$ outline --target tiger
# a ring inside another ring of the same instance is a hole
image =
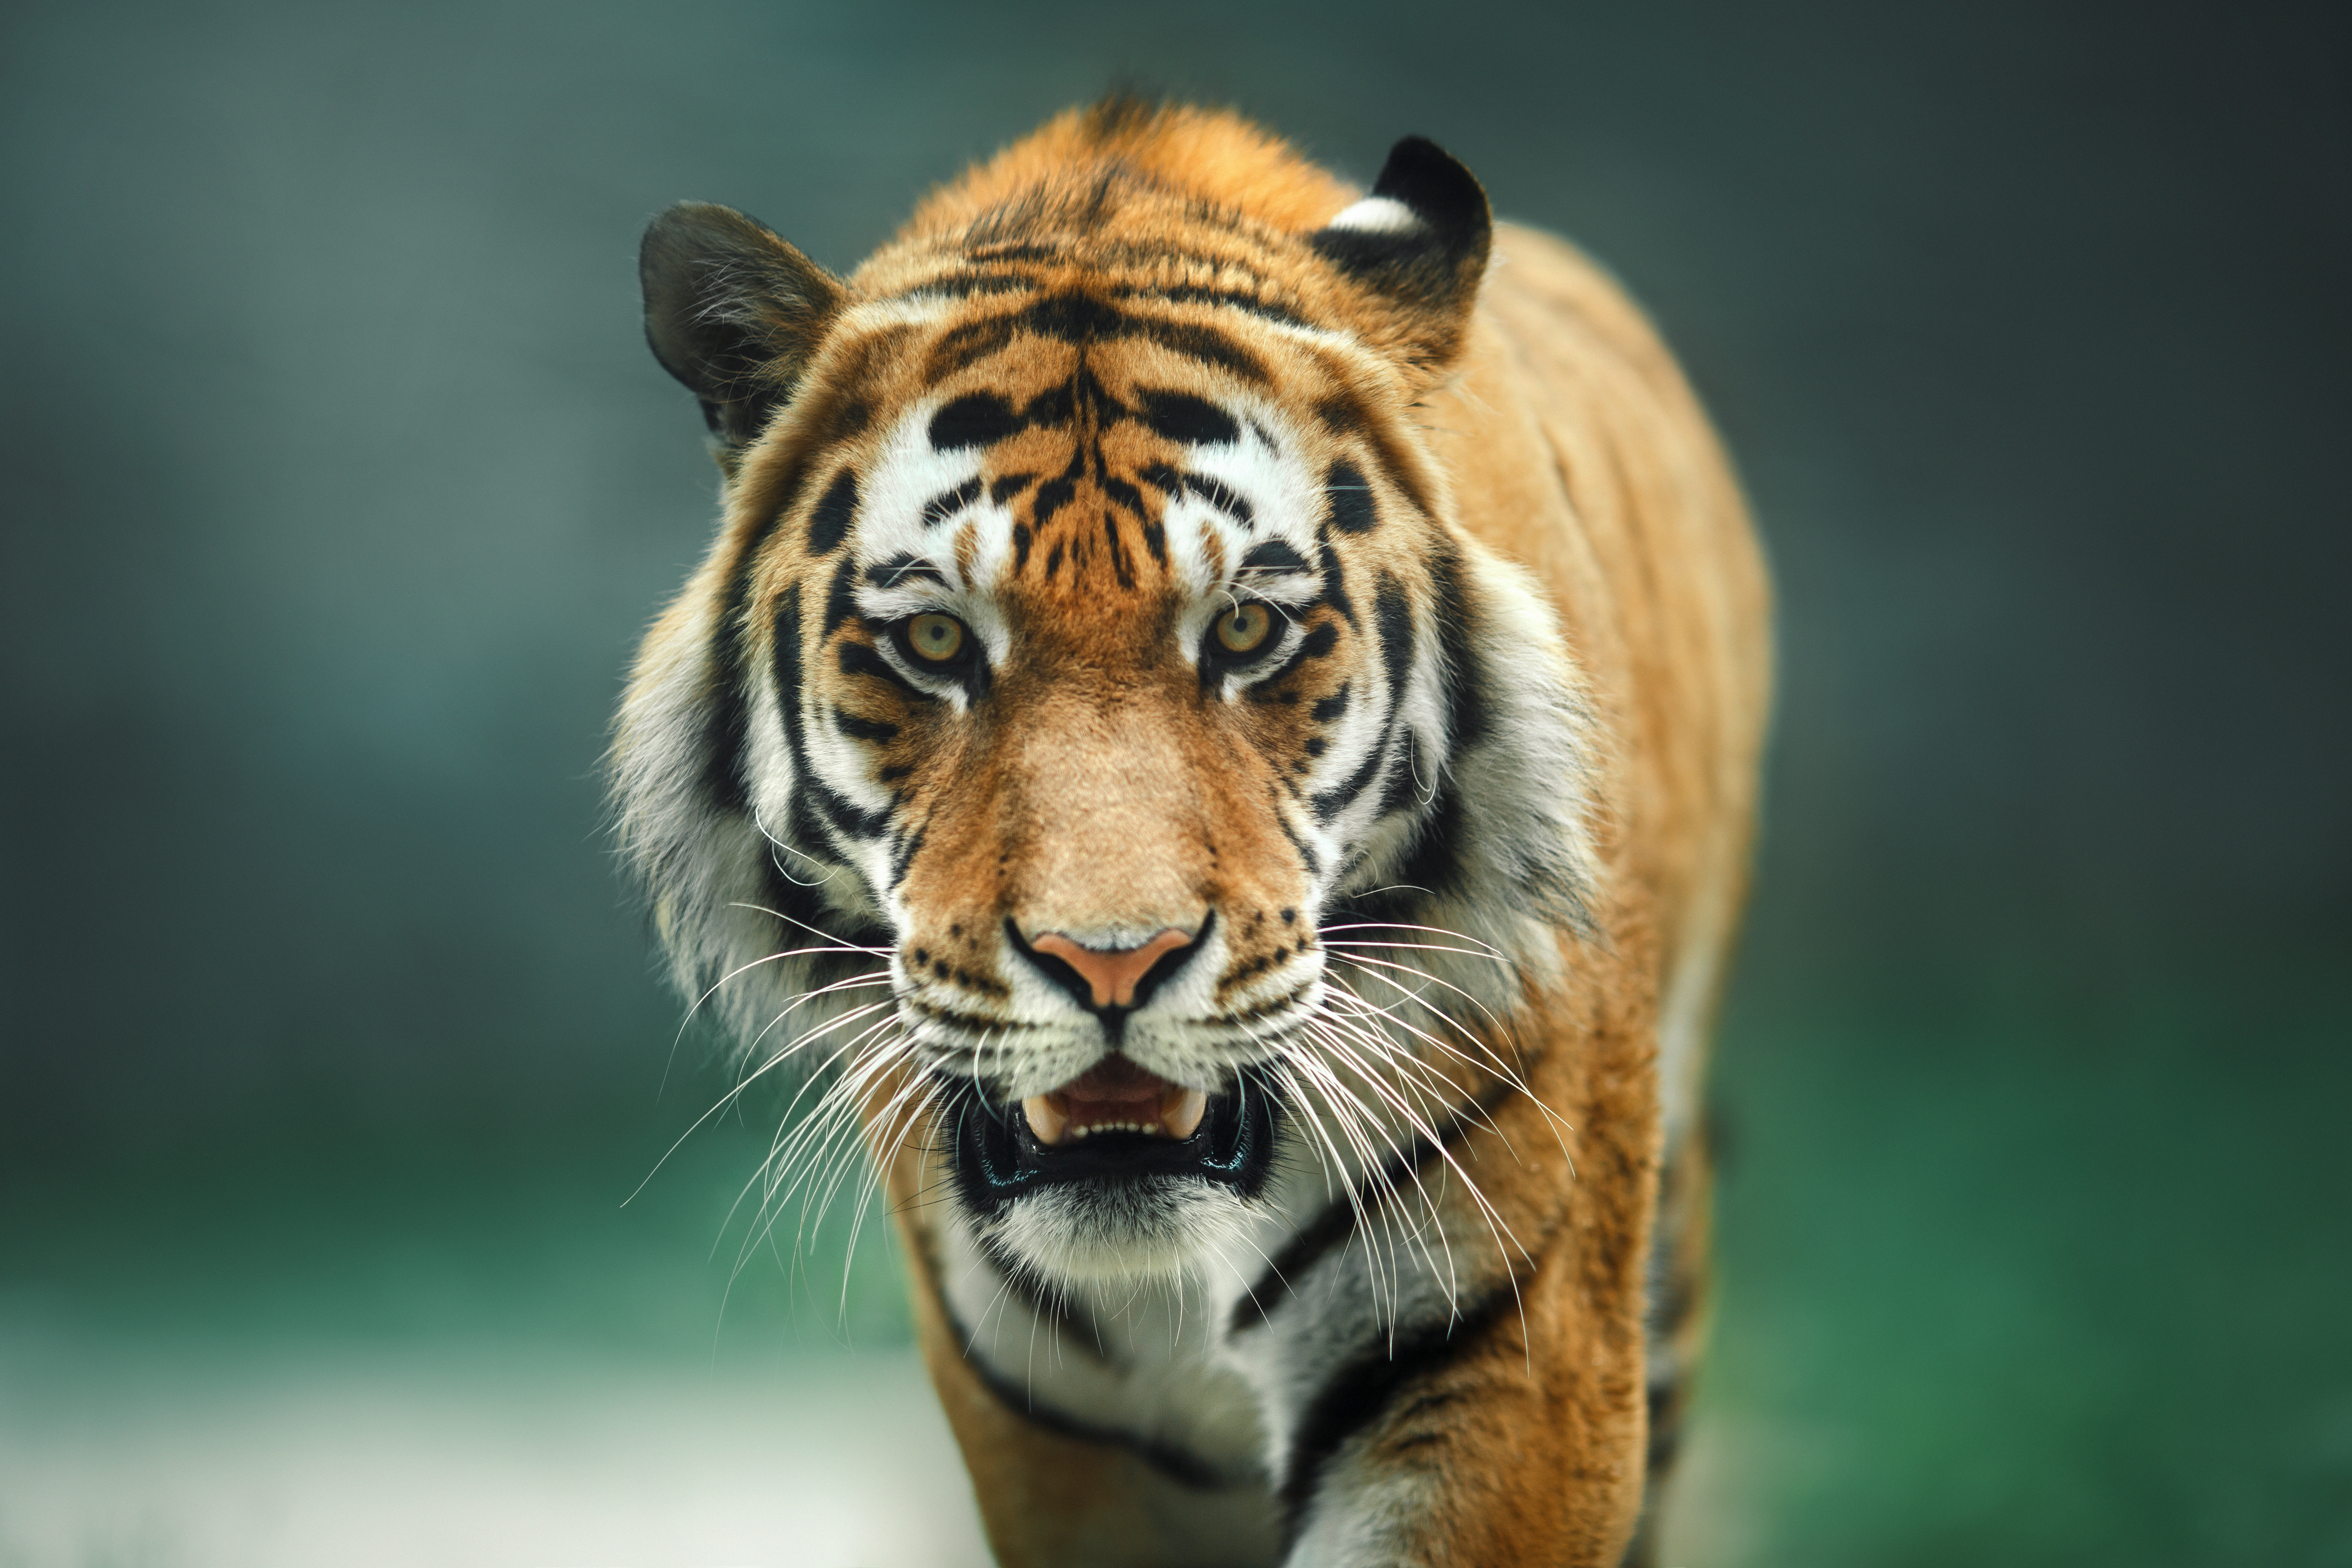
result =
[[[1703,1317],[1709,1169],[1702,1105],[1706,1047],[1747,882],[1770,680],[1769,583],[1730,463],[1675,362],[1625,292],[1563,240],[1495,221],[1478,180],[1429,139],[1399,140],[1366,193],[1234,112],[1117,96],[1060,115],[924,198],[901,231],[845,278],[731,207],[680,203],[649,223],[639,257],[647,341],[657,362],[698,399],[721,479],[718,538],[635,656],[611,742],[616,833],[678,987],[732,1031],[740,1081],[798,1084],[759,1187],[763,1222],[845,1190],[890,1214],[921,1356],[963,1457],[990,1549],[1008,1566],[1647,1563]]]

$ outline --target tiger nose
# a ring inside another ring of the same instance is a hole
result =
[[[1133,1008],[1139,1002],[1139,992],[1147,993],[1183,965],[1196,939],[1194,934],[1169,927],[1139,946],[1123,949],[1087,948],[1060,931],[1046,931],[1031,938],[1024,943],[1031,954],[1065,965],[1079,984],[1070,985],[1068,977],[1056,975],[1083,1004],[1096,1010]],[[1054,963],[1039,965],[1051,973]]]

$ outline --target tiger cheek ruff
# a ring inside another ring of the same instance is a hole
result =
[[[641,254],[646,331],[655,356],[698,397],[725,479],[723,524],[707,560],[644,641],[622,710],[611,763],[621,832],[682,989],[728,1018],[751,1066],[803,1064],[814,1076],[768,1173],[772,1204],[797,1201],[863,1142],[892,1201],[926,1359],[1006,1564],[1610,1564],[1644,1560],[1696,1345],[1708,1170],[1696,1105],[1714,1004],[1742,896],[1769,683],[1767,585],[1741,500],[1701,412],[1647,323],[1598,269],[1556,238],[1493,222],[1473,175],[1427,140],[1401,141],[1366,195],[1233,115],[1116,100],[1063,116],[926,200],[898,237],[844,279],[731,208],[687,203],[653,221]]]

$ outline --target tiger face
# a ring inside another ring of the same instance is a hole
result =
[[[1507,996],[1575,913],[1591,877],[1580,822],[1579,709],[1548,613],[1519,577],[1453,527],[1411,411],[1457,334],[1486,256],[1486,201],[1457,163],[1404,148],[1372,199],[1305,190],[1298,228],[1191,202],[1139,172],[919,215],[908,234],[844,284],[740,213],[683,205],[656,221],[645,247],[649,334],[657,355],[700,396],[728,476],[728,525],[708,565],[649,639],[623,715],[614,763],[624,827],[685,984],[727,1011],[761,1063],[799,1057],[836,1074],[824,1103],[855,1108],[877,1142],[929,1141],[967,1226],[992,1253],[1060,1286],[1180,1273],[1252,1225],[1279,1170],[1360,1170],[1432,1094],[1463,1095],[1453,1015],[1394,976],[1407,928],[1458,933],[1466,963],[1415,957],[1406,967],[1469,999]]]

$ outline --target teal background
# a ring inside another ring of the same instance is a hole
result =
[[[765,1143],[761,1107],[702,1135],[621,1206],[728,1079],[657,981],[601,830],[597,755],[630,647],[706,542],[715,488],[691,403],[643,351],[632,259],[643,221],[675,198],[728,201],[846,269],[937,180],[1115,79],[1238,105],[1360,180],[1401,133],[1432,134],[1479,172],[1501,213],[1569,233],[1622,276],[1675,342],[1739,460],[1776,563],[1784,669],[1758,899],[1719,1055],[1721,1294],[1677,1560],[1697,1564],[2352,1563],[2352,1146],[2346,456],[2352,422],[2352,27],[2324,4],[956,6],[140,4],[109,0],[0,16],[0,1563],[377,1562],[362,1542],[297,1543],[306,1518],[436,1518],[435,1498],[377,1482],[453,1432],[480,1434],[480,1475],[436,1562],[877,1562],[881,1544],[793,1536],[789,1452],[740,1489],[742,1534],[695,1533],[725,1510],[685,1490],[549,1491],[569,1449],[501,1415],[612,1395],[636,1440],[725,1468],[773,1434],[835,1431],[892,1507],[940,1522],[940,1561],[971,1551],[961,1484],[935,1447],[895,1471],[911,1376],[887,1248],[828,1233],[797,1280],[723,1219]],[[288,1512],[213,1517],[202,1500],[248,1474]],[[558,1513],[625,1510],[641,1533],[556,1542]],[[254,1416],[233,1390],[299,1390]]]

